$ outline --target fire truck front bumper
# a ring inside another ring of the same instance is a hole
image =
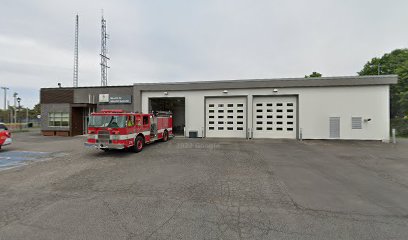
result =
[[[94,143],[90,143],[86,142],[85,141],[84,146],[87,147],[102,149],[124,149],[125,147],[125,145],[121,144],[110,144]]]

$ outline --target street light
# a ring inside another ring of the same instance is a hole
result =
[[[17,113],[21,108],[21,104],[20,106],[21,98],[19,97],[17,98],[18,106]],[[22,128],[21,123],[19,127],[20,127],[20,131]]]
[[[13,109],[14,119],[14,123],[18,122],[17,121],[17,117],[16,100],[18,93],[16,92],[13,93],[14,103]]]

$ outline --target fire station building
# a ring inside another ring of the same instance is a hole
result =
[[[389,89],[391,84],[397,83],[398,77],[394,75],[376,76],[264,79],[162,83],[138,83],[127,86],[61,88],[44,88],[40,90],[41,116],[41,126],[43,135],[73,136],[86,133],[88,117],[90,113],[104,109],[122,109],[135,112],[173,111],[173,132],[177,135],[188,137],[229,138],[256,138],[333,139],[379,140],[388,141],[390,133],[389,120]]]

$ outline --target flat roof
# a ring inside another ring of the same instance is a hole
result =
[[[329,77],[301,78],[287,78],[265,79],[251,79],[233,80],[211,81],[176,82],[156,83],[134,83],[135,88],[142,91],[169,90],[197,90],[226,88],[231,89],[254,88],[263,88],[286,87],[317,87],[340,86],[354,86],[377,85],[385,85],[396,84],[398,81],[398,75],[371,75],[369,76],[351,76]]]
[[[131,85],[101,86],[66,87],[45,88],[41,88],[41,90],[54,90],[61,89],[68,90],[93,88],[91,89],[100,88],[119,88],[134,87],[141,91],[168,90],[198,90],[207,89],[230,88],[259,88],[282,87],[315,87],[338,86],[353,86],[376,85],[385,85],[396,84],[398,81],[398,75],[371,75],[367,76],[349,76],[327,77],[297,78],[276,78],[254,79],[219,80],[207,81],[170,82],[142,83],[135,83]]]
[[[100,88],[114,88],[129,87],[133,87],[133,85],[114,85],[112,86],[90,86],[72,87],[55,87],[45,88],[41,88],[41,90],[55,90],[60,89],[69,90],[80,89],[84,89],[93,88],[91,89]]]

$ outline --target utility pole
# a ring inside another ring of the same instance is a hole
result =
[[[79,17],[77,13],[76,17],[75,32],[74,57],[73,83],[73,87],[78,87],[78,62],[79,58],[78,51],[78,46],[79,28]]]
[[[29,108],[27,107],[26,107],[26,127],[28,128],[29,112]]]
[[[106,21],[104,18],[103,14],[103,10],[102,9],[101,29],[101,54],[100,52],[101,61],[100,66],[101,64],[101,86],[107,86],[108,76],[107,77],[108,72],[108,68],[110,68],[108,65],[108,60],[110,60],[110,59],[107,55],[107,40],[109,37],[109,36],[106,31]]]
[[[7,90],[8,90],[10,89],[6,87],[2,87],[0,88],[4,90],[4,109],[6,112],[7,108]]]
[[[14,100],[14,123],[17,123],[17,108],[16,103],[17,105],[17,99],[18,93],[14,92],[13,96]]]
[[[17,98],[18,106],[18,111],[22,110],[21,109],[21,104],[20,106],[21,98],[19,97]],[[20,122],[19,126],[20,130],[22,129],[21,122],[21,118],[20,116],[19,122]]]

